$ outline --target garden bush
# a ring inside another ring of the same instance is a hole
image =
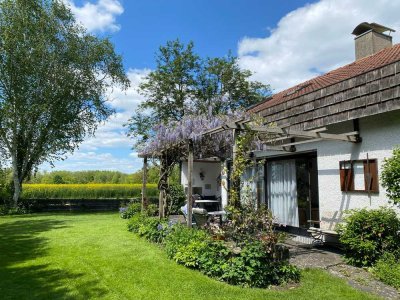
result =
[[[133,216],[137,214],[144,213],[147,216],[156,216],[158,213],[158,209],[157,205],[153,204],[151,204],[147,205],[147,207],[144,212],[141,211],[141,203],[136,200],[132,201],[127,204],[124,204],[119,210],[121,218],[125,219],[129,219],[133,217]]]
[[[386,189],[386,193],[389,199],[391,199],[395,204],[400,205],[400,148],[393,149],[393,156],[385,159],[382,167],[382,171],[381,178],[382,184]]]
[[[267,253],[262,242],[250,242],[242,248],[236,247],[232,244],[226,243],[222,241],[213,241],[208,244],[201,254],[199,260],[200,270],[205,274],[218,280],[226,282],[233,285],[238,285],[252,287],[266,287],[272,284],[281,284],[285,282],[299,281],[300,277],[300,272],[298,268],[289,264],[287,260],[276,260],[271,253]]]
[[[159,220],[158,217],[151,217],[145,214],[140,213],[132,216],[127,225],[129,230],[133,232],[138,234],[139,236],[143,237],[152,242],[158,243],[162,243],[171,228],[171,224],[169,224],[167,220]]]
[[[139,202],[130,202],[125,206],[120,208],[120,214],[121,218],[126,219],[128,219],[141,212],[141,203]]]
[[[400,260],[392,253],[385,253],[376,263],[372,269],[373,274],[381,281],[398,289],[400,289]]]
[[[393,209],[383,207],[378,209],[370,210],[365,209],[349,211],[347,216],[344,219],[344,223],[339,225],[337,229],[339,234],[340,241],[344,247],[347,260],[350,264],[357,266],[371,266],[386,252],[393,252],[398,250],[400,245],[400,239],[398,233],[400,229],[400,220]]]
[[[168,257],[183,265],[193,267],[197,267],[198,263],[197,261],[200,253],[207,246],[207,242],[211,240],[211,237],[205,231],[192,229],[180,224],[176,224],[176,225],[172,227],[170,234],[166,236],[164,243],[166,252]],[[191,254],[193,253],[197,254],[194,256]]]
[[[141,197],[141,192],[142,184],[24,184],[23,187],[22,198],[27,199],[90,199],[113,198],[120,199],[137,198]],[[156,184],[147,184],[147,193],[148,197],[157,197],[158,193],[157,186]]]
[[[180,209],[185,203],[186,198],[183,187],[181,184],[174,184],[169,186],[169,190],[167,202],[167,215],[176,214],[180,214]]]

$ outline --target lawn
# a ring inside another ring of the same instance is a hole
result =
[[[159,299],[191,299],[247,299],[376,299],[371,296],[354,290],[343,281],[319,270],[304,270],[301,286],[297,288],[281,291],[241,288],[214,281],[197,272],[178,265],[167,259],[163,251],[156,246],[136,237],[126,230],[126,221],[120,219],[116,213],[64,214],[39,214],[27,216],[8,217],[0,217],[0,299]]]

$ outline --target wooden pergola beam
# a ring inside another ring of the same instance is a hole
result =
[[[227,130],[233,130],[237,129],[242,130],[251,130],[262,133],[276,134],[281,136],[276,139],[287,138],[306,138],[317,139],[330,140],[350,142],[354,143],[359,142],[358,131],[340,134],[334,134],[321,132],[327,130],[324,128],[308,131],[304,131],[290,130],[289,128],[273,127],[262,126],[244,125],[241,123],[236,122],[234,123],[228,123],[208,131],[204,133],[205,135],[210,134],[215,134]]]
[[[286,135],[290,137],[309,138],[318,138],[326,140],[331,140],[351,142],[357,142],[356,136],[359,132],[353,132],[349,134],[331,134],[322,132],[302,131],[294,131],[287,129],[283,129],[278,127],[274,127],[268,128],[270,127],[256,126],[248,126],[247,129],[256,131],[257,132],[262,132],[274,134],[279,134]]]

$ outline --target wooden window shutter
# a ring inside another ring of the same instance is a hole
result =
[[[369,160],[364,160],[364,167],[365,185],[365,189],[366,191],[375,192],[379,192],[378,168],[377,160],[375,159],[371,159]]]
[[[354,190],[354,182],[353,167],[351,162],[347,161],[341,161],[340,164],[340,177],[341,191],[350,191]]]

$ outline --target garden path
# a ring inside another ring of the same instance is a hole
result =
[[[321,247],[315,248],[308,244],[304,244],[293,240],[289,238],[284,243],[289,247],[290,253],[290,263],[291,263],[303,269],[308,268],[318,268],[327,270],[331,274],[346,280],[350,285],[357,289],[380,296],[386,299],[400,299],[400,294],[396,289],[385,284],[375,279],[371,273],[364,269],[351,266],[346,264],[341,253],[336,249],[325,247]]]

